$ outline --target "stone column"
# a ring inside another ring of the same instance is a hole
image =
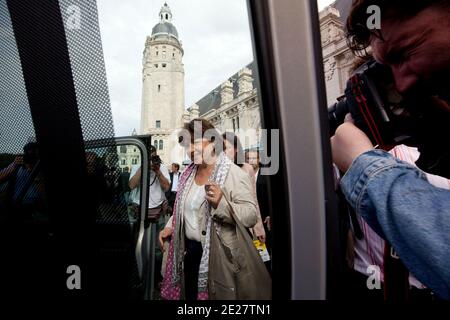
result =
[[[251,91],[253,89],[252,76],[252,72],[250,68],[245,67],[238,72],[238,86],[239,88],[238,95],[244,94],[243,93]]]
[[[232,83],[228,80],[221,84],[221,92],[220,90],[221,98],[221,105],[223,105],[232,101],[233,99],[233,88]]]
[[[191,116],[191,120],[194,119],[199,118],[199,106],[196,104],[194,104],[191,108],[191,113],[190,111]]]

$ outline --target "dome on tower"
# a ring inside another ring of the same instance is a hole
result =
[[[153,27],[152,32],[152,36],[165,35],[169,35],[173,36],[178,39],[178,34],[177,30],[173,24],[171,22],[172,18],[172,14],[170,8],[167,4],[168,3],[164,3],[159,13],[160,21],[160,22]]]
[[[172,23],[168,22],[163,22],[165,23],[159,23],[153,27],[152,32],[152,36],[158,35],[161,34],[165,34],[172,35],[178,39],[178,35],[177,31],[175,27]]]

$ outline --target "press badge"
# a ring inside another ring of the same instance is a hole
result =
[[[270,261],[270,256],[266,247],[265,243],[261,243],[258,239],[254,240],[253,241],[253,242],[259,253],[261,257],[264,262]]]

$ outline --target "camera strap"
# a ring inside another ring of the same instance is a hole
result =
[[[156,174],[155,172],[155,176],[153,180],[150,184],[151,187],[155,182],[157,178]]]
[[[363,117],[366,125],[369,129],[372,137],[375,141],[381,148],[385,145],[382,138],[375,121],[369,108],[367,104],[367,99],[361,89],[361,81],[358,75],[351,76],[352,89],[354,96],[358,106],[359,112]]]

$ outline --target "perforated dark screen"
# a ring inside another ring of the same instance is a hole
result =
[[[20,60],[8,10],[7,5],[5,0],[0,0],[0,154],[22,153],[23,146],[28,142],[35,139],[35,135],[22,72]],[[0,163],[0,167],[5,166],[8,158],[5,154],[2,159],[5,160]]]
[[[101,190],[107,176],[119,173],[117,151],[114,141],[114,130],[95,1],[69,1],[39,0],[30,4],[14,0],[0,0],[0,170],[9,165],[29,141],[36,141],[39,149],[38,164],[35,168],[23,165],[5,180],[0,171],[0,250],[3,254],[0,275],[2,286],[0,290],[24,292],[47,292],[57,295],[61,292],[71,295],[114,294],[129,295],[130,283],[136,287],[136,271],[133,242],[124,197],[115,189],[114,178],[111,189]],[[85,152],[96,153],[91,149],[85,149],[88,141],[102,139],[106,153],[96,155],[104,167],[103,171],[94,172],[86,166],[87,161]],[[83,274],[83,291],[71,291],[66,287],[67,269],[71,265],[79,266]],[[21,194],[15,190],[30,188],[34,193],[24,193],[22,202],[11,198],[4,191]],[[28,273],[28,269],[35,270],[38,274]],[[29,283],[32,288],[24,288]]]
[[[60,0],[61,13],[63,18],[70,58],[82,128],[84,140],[102,139],[114,137],[114,129],[109,97],[98,18],[96,1],[84,1]]]
[[[84,140],[103,139],[112,139],[114,135],[114,129],[110,103],[98,21],[96,1],[81,1],[61,0],[60,6],[65,28],[76,94]],[[21,153],[24,145],[30,141],[35,141],[35,134],[31,117],[21,65],[7,4],[5,0],[0,0],[0,124],[0,153]]]

